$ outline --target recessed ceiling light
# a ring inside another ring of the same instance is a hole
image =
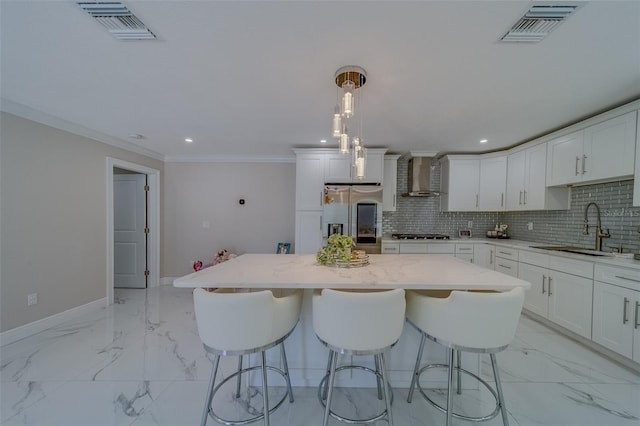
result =
[[[185,142],[188,143],[192,143],[193,141],[193,139],[191,138],[185,138]]]
[[[486,139],[481,139],[479,142],[483,144],[488,142],[488,140]]]
[[[147,138],[144,135],[140,134],[132,133],[134,134],[128,134],[129,138],[137,140],[142,140]]]
[[[327,143],[327,140],[326,139],[322,139],[321,138],[320,143]]]

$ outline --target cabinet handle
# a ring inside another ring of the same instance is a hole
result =
[[[522,205],[523,203],[522,201],[523,191],[520,191],[519,196],[519,205]]]
[[[637,302],[636,300],[635,304],[634,321],[634,328],[638,329],[640,326],[640,325],[638,322],[639,315],[638,313],[638,309],[640,306],[640,302]]]
[[[635,279],[622,276],[620,276],[616,275],[615,277],[620,279],[625,280],[636,282],[640,282],[640,280]]]
[[[393,206],[395,209],[396,205],[396,194],[394,194],[393,197]]]
[[[512,269],[510,268],[512,267],[504,265],[500,264],[498,266],[508,269]]]
[[[324,203],[323,191],[321,191],[320,196],[320,206],[322,207]]]
[[[526,205],[527,203],[527,191],[525,190],[523,191],[524,195],[524,203],[522,203]]]
[[[501,193],[501,207],[504,207],[504,193]]]
[[[320,225],[320,230],[322,231],[323,226],[322,225],[322,216],[320,216],[320,221],[319,219]]]
[[[477,199],[479,198],[478,195],[479,194],[476,194],[476,198],[475,207],[478,207],[479,200]]]
[[[546,277],[544,274],[542,277],[542,294],[545,294],[545,285]]]
[[[551,296],[552,294],[551,289],[551,285],[552,279],[549,275],[548,280],[548,296]]]
[[[576,156],[575,169],[575,174],[576,176],[579,175],[579,171],[578,166],[579,168],[580,157],[578,156]]]
[[[490,250],[490,256],[489,260],[490,260],[489,264],[492,265],[493,263],[494,251],[492,250]]]
[[[585,174],[587,172],[586,167],[586,159],[589,158],[585,155],[583,155],[582,164],[582,174]]]
[[[623,306],[623,324],[626,324],[628,321],[627,312],[627,308],[629,303],[629,299],[626,297],[624,297]]]
[[[508,252],[499,251],[500,254],[506,255],[510,256],[512,254]]]
[[[461,247],[457,249],[459,250],[457,251],[469,251],[473,249],[471,248],[469,248]]]

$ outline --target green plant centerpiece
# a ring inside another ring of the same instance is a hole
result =
[[[350,236],[346,235],[333,234],[327,238],[327,245],[319,250],[316,255],[316,259],[319,264],[326,265],[332,265],[338,262],[350,262],[352,255],[351,251],[355,243],[354,239]]]

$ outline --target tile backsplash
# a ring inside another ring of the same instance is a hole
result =
[[[640,207],[632,207],[633,189],[634,180],[629,180],[575,187],[571,189],[571,206],[570,210],[509,212],[440,212],[440,201],[439,197],[429,198],[412,198],[399,196],[408,191],[408,156],[403,156],[398,161],[398,186],[397,211],[383,213],[383,233],[388,234],[399,232],[404,233],[425,233],[429,232],[444,233],[456,238],[459,230],[468,229],[469,222],[472,222],[471,232],[478,237],[485,235],[486,231],[494,228],[497,223],[505,223],[509,225],[509,234],[511,238],[525,240],[547,244],[565,244],[591,248],[595,246],[595,227],[597,216],[595,207],[590,207],[588,213],[589,227],[589,235],[583,235],[584,211],[587,203],[596,202],[600,208],[602,227],[610,230],[611,238],[603,239],[603,250],[608,251],[622,247],[624,252],[640,252]],[[438,190],[440,186],[440,162],[434,161],[432,173],[431,189]],[[533,222],[533,229],[528,231],[528,222]]]

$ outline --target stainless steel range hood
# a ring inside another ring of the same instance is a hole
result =
[[[408,176],[409,192],[401,195],[404,197],[435,197],[440,195],[439,191],[430,190],[431,178],[432,166],[431,168],[432,157],[414,157],[409,160],[408,167]]]

